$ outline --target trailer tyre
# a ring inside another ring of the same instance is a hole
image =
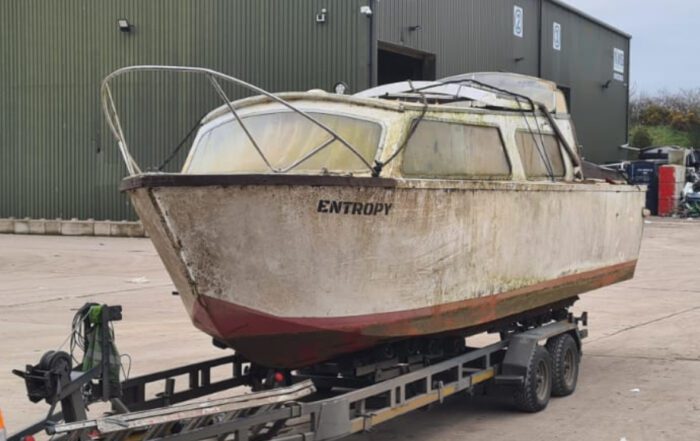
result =
[[[553,369],[552,386],[552,395],[559,397],[571,395],[575,391],[579,372],[580,354],[577,343],[571,335],[567,333],[552,338],[547,341],[546,347],[552,358]]]
[[[516,407],[523,412],[534,413],[544,410],[547,406],[551,397],[552,387],[552,374],[553,372],[552,359],[548,351],[543,347],[536,345],[531,353],[526,374],[523,383],[515,393],[514,395]]]

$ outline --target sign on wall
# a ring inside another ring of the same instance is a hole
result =
[[[614,72],[625,74],[625,53],[622,49],[614,48]]]
[[[524,11],[522,7],[516,5],[514,6],[513,27],[513,32],[516,37],[523,38],[524,36]]]
[[[562,43],[562,31],[561,24],[554,22],[553,25],[553,49],[557,51],[561,51]]]
[[[624,75],[625,71],[625,51],[614,47],[614,54],[613,58],[614,64],[613,68],[614,74],[613,76],[615,80],[623,82],[626,80]]]

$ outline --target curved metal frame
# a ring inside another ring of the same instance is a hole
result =
[[[117,142],[128,171],[131,176],[143,173],[129,150],[113,97],[110,82],[121,75],[136,72],[155,72],[192,73],[204,75],[209,81],[217,94],[229,109],[268,168],[274,173],[287,173],[309,159],[337,140],[348,149],[372,172],[372,165],[360,154],[358,150],[335,131],[312,116],[279,97],[258,87],[237,78],[206,68],[178,66],[139,65],[121,68],[108,75],[102,82],[101,91],[102,108],[108,125]],[[277,168],[273,167],[248,129],[218,81],[221,80],[226,81],[253,91],[270,99],[288,108],[308,120],[328,133],[331,137],[286,168]]]
[[[511,97],[517,106],[512,109],[521,112],[532,136],[540,156],[551,178],[554,179],[551,162],[544,149],[544,142],[538,120],[538,110],[547,119],[559,141],[563,146],[573,165],[575,177],[582,178],[581,171],[582,161],[579,155],[570,145],[562,133],[546,105],[533,100],[531,97],[505,89],[493,86],[475,79],[465,78],[461,79],[454,77],[454,79],[447,79],[428,82],[423,82],[416,88],[411,80],[406,81],[407,89],[394,92],[397,96],[403,93],[414,93],[418,95],[416,99],[421,98],[425,103],[427,95],[434,89],[443,88],[445,89],[434,94],[450,97],[456,100],[462,99],[479,100],[462,93],[462,88],[468,85],[483,90],[487,90],[495,94],[501,94]],[[530,112],[534,118],[537,132],[532,130],[528,117],[524,112]],[[450,94],[446,87],[452,85],[457,87]],[[376,95],[376,98],[380,98],[384,95]],[[535,136],[539,135],[540,140]]]

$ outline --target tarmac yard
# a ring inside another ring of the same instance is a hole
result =
[[[652,219],[647,225],[636,279],[584,295],[574,311],[588,311],[590,336],[585,342],[577,393],[570,397],[553,399],[548,408],[540,414],[515,413],[504,398],[460,397],[424,412],[417,412],[375,428],[372,432],[351,439],[376,441],[402,439],[439,440],[628,440],[700,440],[700,222]],[[74,311],[88,301],[124,305],[124,320],[115,324],[118,348],[132,357],[132,376],[226,354],[210,345],[210,339],[191,325],[167,275],[148,239],[0,235],[0,403],[9,433],[45,415],[46,403],[32,404],[26,399],[23,381],[9,372],[37,362],[44,351],[64,346]]]

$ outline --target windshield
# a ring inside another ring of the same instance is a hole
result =
[[[183,170],[186,174],[267,173],[271,172],[238,122],[230,114],[225,121],[206,126],[198,137]],[[274,168],[287,168],[310,152],[332,139],[331,135],[320,127],[297,113],[284,111],[243,117],[243,122],[267,159]],[[368,163],[372,164],[380,142],[382,127],[378,123],[342,115],[308,112],[313,117],[337,133],[358,151]],[[295,173],[327,171],[334,172],[367,172],[367,167],[354,153],[340,142],[336,140],[289,172]]]

